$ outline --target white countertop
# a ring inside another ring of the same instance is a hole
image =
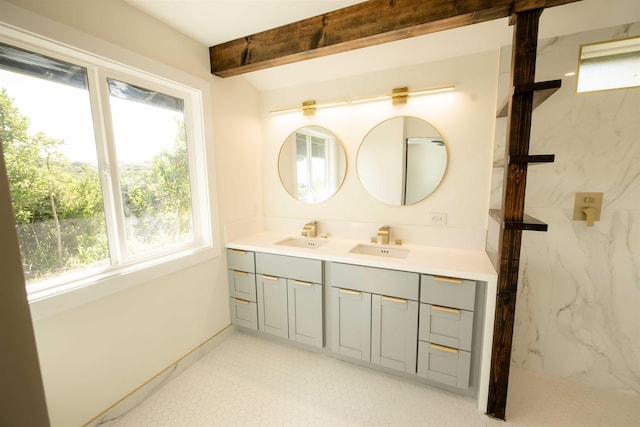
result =
[[[392,245],[377,245],[410,250],[408,256],[403,259],[370,255],[363,255],[349,252],[354,246],[368,242],[330,237],[326,239],[317,238],[312,240],[326,240],[326,244],[315,248],[301,248],[275,244],[289,238],[300,238],[296,236],[274,232],[262,232],[247,237],[227,242],[227,248],[270,253],[298,257],[315,259],[421,273],[492,282],[496,282],[497,274],[486,253],[480,250],[457,249],[405,244],[400,246]]]

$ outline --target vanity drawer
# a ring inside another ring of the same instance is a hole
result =
[[[418,342],[418,376],[458,388],[465,389],[469,388],[470,372],[471,361],[469,352],[468,352],[421,341]]]
[[[255,269],[254,252],[235,249],[227,249],[227,267],[230,269],[240,271],[250,272],[254,273]]]
[[[420,303],[419,338],[421,340],[453,348],[471,351],[472,334],[473,326],[473,312],[469,311]]]
[[[473,311],[474,310],[476,285],[476,281],[447,277],[426,275],[422,275],[420,301],[426,303],[447,307]]]
[[[258,330],[257,303],[235,298],[230,298],[230,304],[231,322],[236,325],[239,326],[254,330]]]
[[[228,277],[229,293],[230,297],[233,297],[245,300],[256,302],[256,287],[255,274],[244,271],[228,270]]]
[[[256,253],[256,272],[261,274],[315,283],[322,283],[322,261],[318,260],[263,253]]]
[[[330,263],[328,283],[332,286],[394,297],[402,298],[417,301],[419,293],[419,274],[415,273],[339,263]]]

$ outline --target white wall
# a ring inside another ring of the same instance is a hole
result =
[[[498,52],[482,53],[424,65],[265,93],[260,96],[241,78],[220,79],[210,76],[207,49],[120,1],[55,0],[9,0],[50,19],[42,19],[0,0],[0,19],[98,53],[154,71],[157,65],[173,67],[210,83],[211,97],[205,106],[209,169],[217,171],[217,187],[212,179],[212,202],[217,204],[221,225],[261,216],[426,225],[428,212],[447,212],[449,228],[483,234],[486,227],[498,68]],[[534,139],[543,142],[539,152],[558,153],[557,170],[544,166],[531,172],[528,203],[542,219],[550,222],[550,233],[525,236],[523,284],[520,290],[513,360],[524,367],[637,390],[638,366],[638,254],[638,192],[637,167],[638,118],[629,112],[638,111],[638,89],[633,92],[613,92],[581,98],[554,108],[553,101],[535,114]],[[80,425],[88,420],[229,324],[224,258],[218,258],[111,296],[37,321],[34,325],[51,421],[54,426]],[[399,115],[413,115],[429,121],[444,135],[450,162],[443,182],[433,195],[412,207],[390,207],[369,196],[358,181],[355,161],[360,141],[378,122]],[[311,124],[323,126],[337,134],[347,150],[348,170],[345,183],[337,195],[318,205],[306,205],[293,200],[281,186],[277,174],[277,157],[281,143],[296,128]],[[410,104],[398,107],[377,103],[323,110],[311,118],[296,114],[268,116],[269,109],[298,105],[309,98],[321,102],[390,92],[395,86],[419,89],[455,84],[456,92],[409,100]],[[605,191],[604,219],[591,230],[569,220],[569,201],[574,191]],[[16,253],[16,247],[3,238],[0,242],[2,252]],[[562,70],[554,68],[546,77],[541,69],[540,78],[557,78]],[[563,64],[570,56],[550,57],[549,63]],[[572,50],[564,43],[557,43],[563,54]],[[566,87],[553,97],[569,96]],[[602,142],[612,139],[614,150]]]
[[[178,359],[229,325],[229,314],[225,259],[221,256],[127,290],[35,321],[34,327],[51,423],[55,426],[77,426],[88,421]],[[206,120],[207,162],[212,179],[209,183],[215,230],[221,228],[218,220],[229,222],[261,214],[260,163],[260,128],[257,93],[242,79],[222,80],[209,75],[208,49],[120,1],[64,1],[13,0],[15,4],[42,15],[37,15],[0,0],[0,20],[154,73],[186,73],[187,78],[201,79],[206,85],[204,112]],[[18,251],[5,239],[0,239],[3,251]],[[219,193],[214,177],[218,169]]]
[[[226,224],[263,215],[262,192],[262,131],[257,92],[242,77],[222,79],[213,76],[213,136],[216,160],[215,168],[217,180],[221,224]]]
[[[640,35],[640,23],[539,41],[536,80],[541,81],[562,78],[562,88],[533,112],[531,152],[537,154],[556,154],[556,161],[552,164],[529,167],[525,210],[550,225],[547,233],[524,232],[513,344],[512,362],[518,366],[598,386],[640,393],[640,198],[640,88],[575,94],[575,77],[563,77],[566,72],[576,71],[580,45]],[[572,221],[575,192],[604,192],[602,219],[589,228],[584,221]],[[502,95],[506,94],[510,57],[509,49],[504,49],[501,70]],[[497,143],[503,144],[496,151],[499,159],[504,153],[504,119],[499,119]],[[491,204],[498,203],[502,176],[498,171]]]
[[[346,79],[262,93],[261,107],[264,123],[264,156],[263,171],[265,215],[270,217],[311,218],[320,220],[355,221],[385,223],[392,226],[401,224],[426,226],[429,212],[447,212],[447,228],[485,232],[487,217],[491,155],[498,69],[498,51],[461,57],[450,60],[360,76]],[[443,182],[433,194],[423,201],[414,205],[401,207],[387,205],[370,196],[359,182],[355,165],[359,146],[367,133],[382,120],[401,115],[411,115],[427,120],[442,134],[447,145],[449,164]],[[308,205],[296,201],[282,188],[278,179],[277,158],[280,146],[291,131],[306,125],[319,125],[332,130],[341,141],[347,151],[348,167],[345,183],[337,194],[323,203]],[[351,105],[319,110],[314,116],[305,117],[300,113],[269,115],[270,110],[300,105],[304,100],[315,99],[318,103],[390,93],[394,87],[408,86],[411,91],[454,84],[456,91],[409,99],[408,105],[392,106],[390,101]]]

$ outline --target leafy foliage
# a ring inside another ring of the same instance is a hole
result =
[[[64,141],[51,138],[43,133],[28,135],[29,118],[21,113],[4,88],[0,93],[0,139],[3,148],[24,268],[27,282],[39,281],[72,270],[109,263],[109,245],[103,203],[103,197],[97,165],[78,162],[71,163],[62,150]],[[179,241],[192,230],[190,186],[184,124],[180,123],[173,150],[165,150],[154,157],[150,163],[120,165],[119,174],[129,253],[136,253]]]

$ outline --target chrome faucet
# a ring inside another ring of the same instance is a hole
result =
[[[389,244],[390,226],[383,226],[381,227],[380,227],[377,233],[377,242],[383,244]]]
[[[317,235],[317,221],[311,221],[303,226],[302,233],[301,231],[302,236],[315,238]]]

